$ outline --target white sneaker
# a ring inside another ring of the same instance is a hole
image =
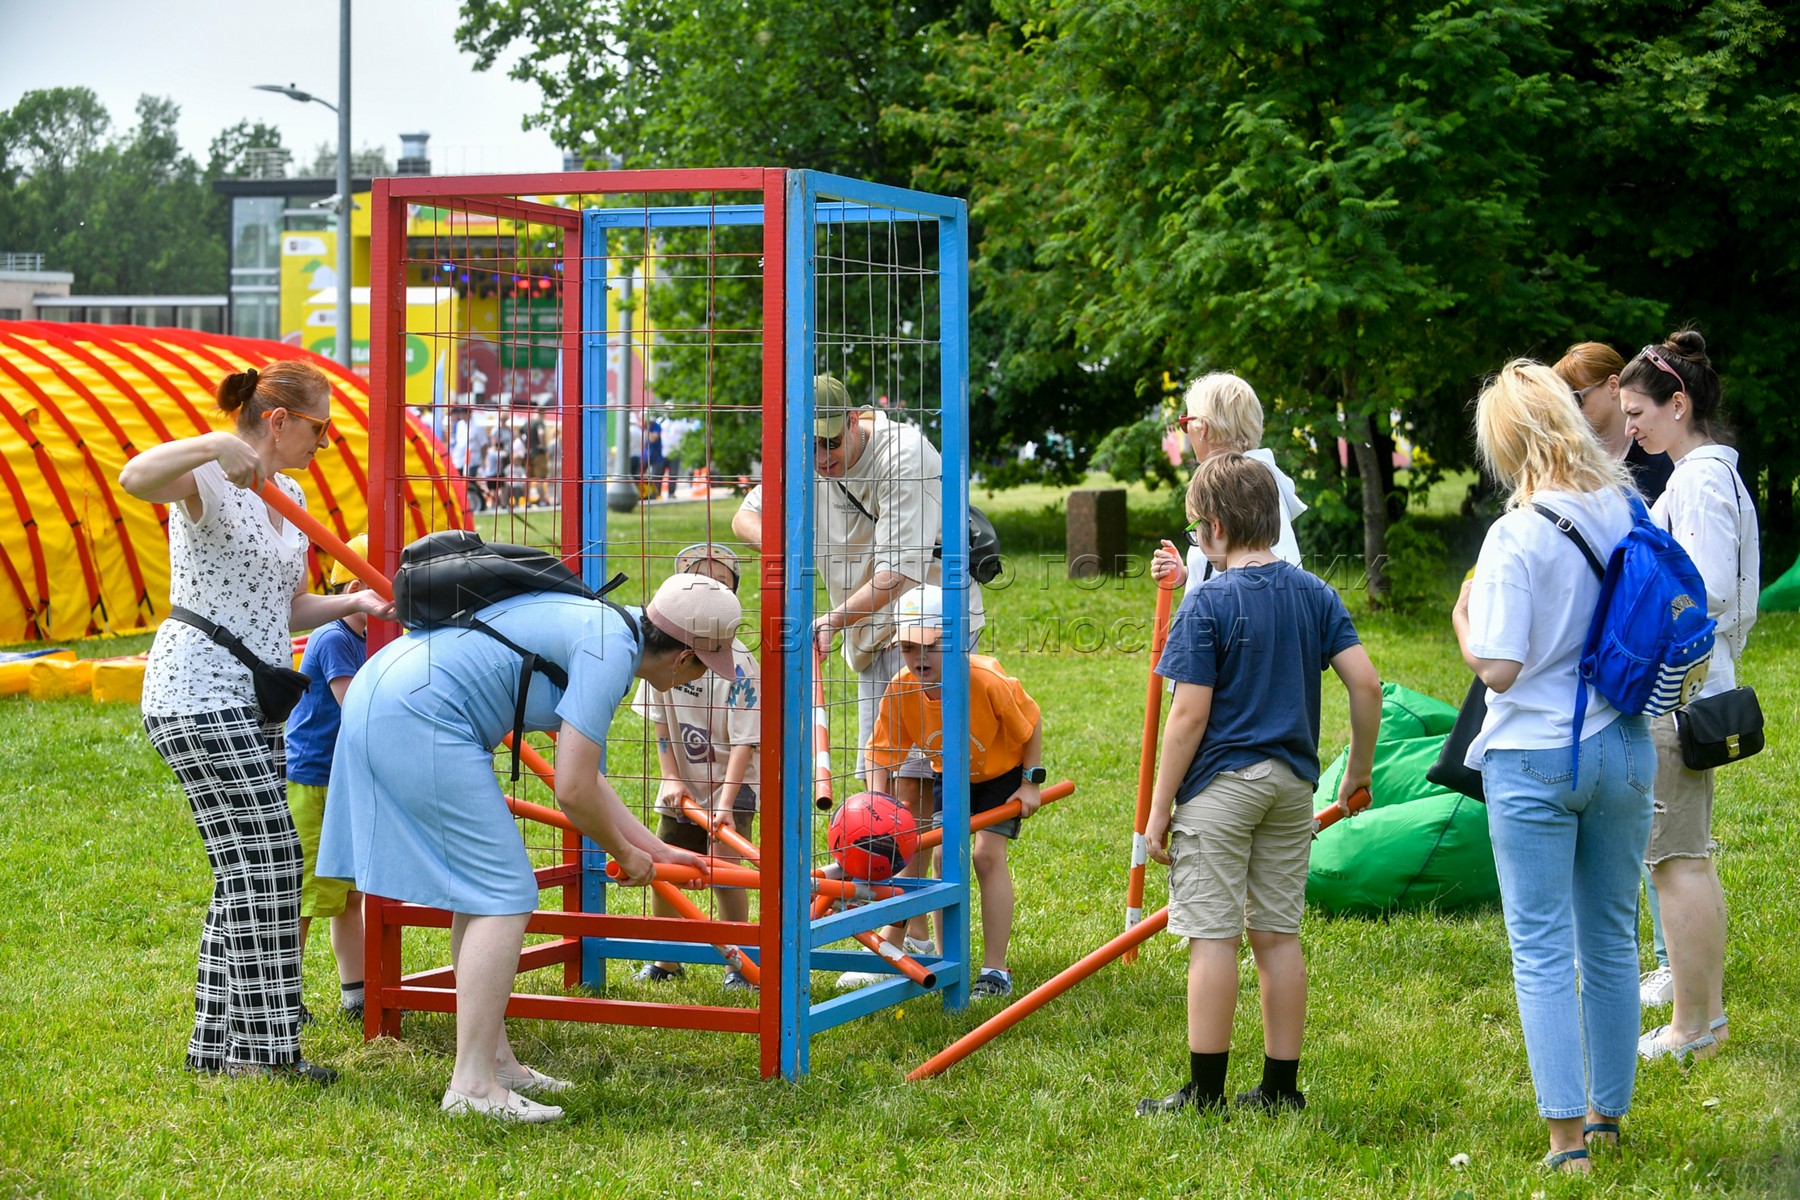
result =
[[[838,988],[846,990],[853,990],[874,984],[893,977],[885,973],[877,972],[849,971],[840,974],[836,982]]]
[[[549,1093],[560,1093],[568,1090],[573,1086],[571,1082],[553,1077],[521,1064],[521,1073],[515,1074],[496,1068],[496,1081],[513,1092],[530,1091]]]
[[[441,1103],[443,1113],[455,1115],[476,1114],[493,1117],[499,1120],[521,1123],[543,1123],[560,1119],[564,1116],[564,1110],[558,1106],[542,1104],[511,1091],[502,1091],[500,1095],[477,1098],[447,1088]]]
[[[936,958],[938,953],[933,939],[916,939],[909,936],[903,939],[903,949],[907,955],[916,958]]]
[[[1659,1007],[1671,1004],[1673,999],[1673,978],[1671,969],[1667,966],[1660,966],[1655,969],[1642,975],[1639,986],[1640,1002],[1643,1007]]]

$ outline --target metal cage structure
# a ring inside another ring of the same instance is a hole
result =
[[[438,362],[439,392],[429,407],[467,413],[498,396],[494,430],[552,428],[516,474],[494,477],[452,452],[457,493],[505,503],[475,525],[489,538],[546,543],[596,587],[623,567],[649,584],[662,509],[630,519],[608,511],[608,486],[642,488],[638,470],[618,471],[648,390],[679,392],[709,459],[724,426],[760,430],[762,540],[755,570],[746,561],[741,590],[760,672],[760,858],[752,867],[759,908],[750,921],[643,914],[642,892],[613,890],[604,853],[540,797],[554,768],[554,746],[537,737],[524,756],[534,775],[511,801],[525,839],[553,830],[532,852],[542,898],[529,926],[520,974],[561,967],[560,991],[514,991],[508,1016],[755,1034],[763,1076],[807,1074],[812,1035],[935,990],[952,1009],[967,1004],[970,982],[968,752],[942,754],[942,867],[936,877],[896,878],[875,889],[827,879],[815,772],[847,777],[843,761],[863,735],[817,745],[815,729],[856,728],[844,711],[808,719],[821,695],[855,691],[811,653],[813,623],[820,610],[814,376],[833,369],[856,381],[860,395],[935,434],[942,505],[941,576],[945,602],[943,728],[968,729],[970,620],[966,205],[960,200],[804,170],[757,168],[582,172],[524,176],[420,177],[376,180],[372,196],[370,561],[391,576],[406,538],[408,407],[418,408],[418,360]],[[452,969],[403,970],[403,931],[449,927],[449,912],[368,896],[366,1035],[399,1036],[403,1011],[455,1011]],[[609,997],[607,965],[615,960],[748,961],[761,982],[754,1007]],[[869,949],[831,947],[889,923],[941,911],[943,940],[927,971],[909,975]],[[500,305],[499,392],[476,389],[458,351],[478,339],[459,305]],[[882,982],[814,1001],[814,971],[879,971]],[[628,748],[608,742],[608,778],[627,770]],[[651,321],[660,296],[690,296],[664,319]],[[712,539],[716,486],[700,519]]]

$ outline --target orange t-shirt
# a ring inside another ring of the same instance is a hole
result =
[[[969,659],[970,757],[970,782],[981,782],[996,778],[1022,763],[1023,751],[1039,721],[1040,709],[1018,680],[1007,675],[995,658],[971,654]],[[882,701],[865,755],[870,765],[891,770],[901,765],[913,747],[925,750],[935,771],[942,772],[942,689],[928,690],[907,667],[895,675]]]

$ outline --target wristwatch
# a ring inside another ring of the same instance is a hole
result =
[[[1047,771],[1042,765],[1023,768],[1023,781],[1029,783],[1041,786],[1047,778]]]

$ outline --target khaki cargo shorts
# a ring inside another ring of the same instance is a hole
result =
[[[1223,939],[1240,937],[1247,927],[1261,932],[1299,933],[1312,838],[1313,785],[1297,777],[1286,764],[1270,758],[1243,769],[1221,773],[1196,797],[1174,808],[1170,842],[1170,895],[1168,933],[1183,938]]]
[[[1672,713],[1654,717],[1650,727],[1657,760],[1653,789],[1653,817],[1651,835],[1643,861],[1652,867],[1670,858],[1710,859],[1716,846],[1710,833],[1714,802],[1714,770],[1695,772],[1685,767]]]

